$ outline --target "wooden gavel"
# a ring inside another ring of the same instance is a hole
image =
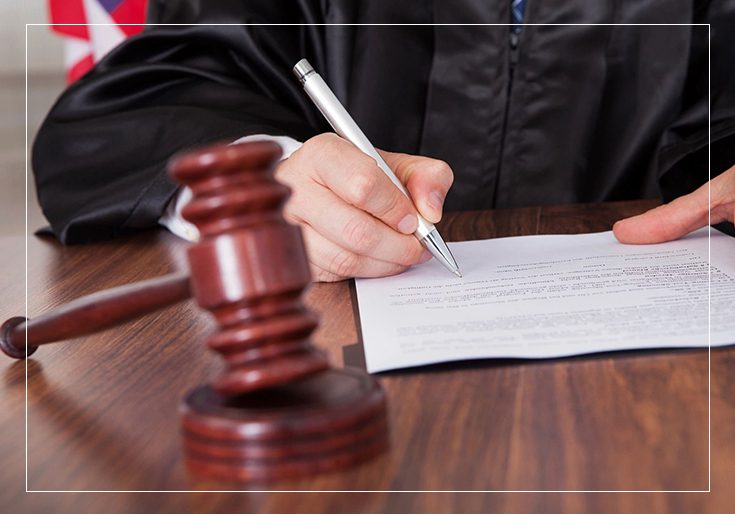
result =
[[[114,326],[192,297],[215,317],[219,328],[208,340],[208,346],[226,360],[226,370],[210,385],[201,386],[188,394],[181,407],[185,455],[188,468],[198,476],[245,481],[272,481],[342,468],[373,457],[388,448],[385,394],[379,384],[363,371],[331,368],[323,353],[314,348],[309,339],[319,321],[302,303],[302,294],[311,279],[300,229],[284,220],[282,210],[290,190],[273,179],[272,169],[282,153],[279,146],[268,141],[235,145],[215,145],[173,158],[168,168],[173,179],[191,188],[193,198],[181,214],[200,229],[200,241],[188,249],[189,274],[179,273],[100,292],[72,302],[32,320],[21,317],[10,318],[0,328],[0,348],[11,357],[23,359],[37,351],[37,346],[91,333]]]

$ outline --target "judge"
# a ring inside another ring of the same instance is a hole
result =
[[[215,141],[243,141],[267,138],[280,142],[285,155],[275,174],[293,189],[286,216],[302,226],[314,276],[319,280],[394,274],[429,257],[413,236],[416,209],[432,223],[439,220],[444,210],[479,209],[659,197],[671,203],[614,225],[615,235],[624,243],[657,242],[676,238],[709,222],[732,221],[735,210],[735,57],[731,28],[735,25],[735,0],[702,1],[698,0],[591,2],[584,0],[527,0],[512,10],[510,0],[440,0],[416,2],[328,0],[150,0],[148,23],[193,25],[153,26],[122,44],[59,98],[41,127],[33,147],[33,167],[41,206],[59,240],[68,244],[98,240],[162,224],[182,237],[195,238],[197,233],[179,217],[187,196],[165,176],[166,161],[176,152]],[[412,194],[413,203],[400,195],[371,159],[332,133],[290,72],[300,58],[309,58]],[[435,24],[510,22],[513,26],[451,26]],[[649,23],[678,23],[673,26],[630,26]],[[707,181],[710,168],[713,178],[709,203]],[[390,22],[401,26],[353,25]],[[262,23],[294,23],[272,27]]]

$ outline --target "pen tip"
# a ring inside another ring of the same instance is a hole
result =
[[[454,272],[457,277],[462,278],[463,278],[463,276],[461,272],[459,270],[455,270]]]

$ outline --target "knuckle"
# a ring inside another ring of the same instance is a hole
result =
[[[324,133],[319,135],[317,140],[319,144],[326,152],[331,153],[337,152],[345,146],[345,141],[334,133]]]
[[[292,166],[289,165],[288,160],[282,162],[274,169],[274,177],[280,182],[287,185],[292,186],[294,179],[294,174],[292,171]]]
[[[376,244],[374,232],[368,220],[355,216],[344,225],[343,232],[343,237],[346,243],[357,251],[362,252],[366,251]]]
[[[331,259],[327,269],[334,274],[341,277],[350,277],[355,275],[357,271],[359,263],[359,257],[355,254],[345,251],[338,251]]]
[[[322,133],[315,136],[306,141],[305,145],[316,146],[321,146],[325,144],[328,144],[333,141],[334,134],[327,132],[326,133]]]
[[[336,144],[339,142],[345,141],[343,139],[333,132],[325,132],[315,137],[316,140],[322,141],[328,144]]]
[[[451,185],[454,179],[454,175],[452,170],[448,163],[444,161],[440,160],[433,160],[430,168],[433,174],[438,177],[445,181]]]
[[[319,146],[318,135],[307,140],[302,144],[300,148],[295,151],[290,158],[299,157],[309,155]]]
[[[376,174],[367,169],[360,167],[353,174],[350,180],[348,191],[349,198],[347,200],[352,204],[359,207],[366,204],[375,190],[377,183],[377,178]]]
[[[336,135],[329,133],[323,133],[308,139],[299,150],[303,152],[303,155],[314,157],[333,151],[337,143],[335,142]]]

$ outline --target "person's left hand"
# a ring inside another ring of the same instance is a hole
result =
[[[678,198],[667,204],[661,205],[642,214],[618,221],[613,227],[614,234],[621,243],[632,244],[646,244],[659,243],[677,239],[709,223],[714,224],[726,221],[735,221],[735,165],[692,193]],[[707,194],[711,187],[711,195]],[[708,220],[708,212],[712,214]]]

